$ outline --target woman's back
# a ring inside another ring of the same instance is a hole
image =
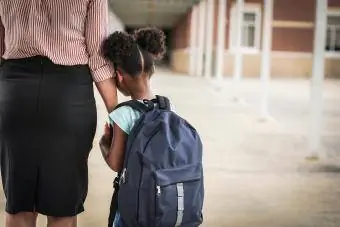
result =
[[[114,74],[112,65],[101,55],[102,40],[106,38],[108,7],[108,0],[0,0],[0,91],[0,165],[2,184],[6,198],[6,227],[35,226],[37,214],[47,215],[47,226],[62,227],[77,227],[77,215],[83,212],[88,190],[88,170],[87,159],[92,148],[97,122],[96,102],[93,90],[93,79],[108,110],[112,110],[117,103],[116,88],[112,78]]]
[[[0,44],[2,38],[6,48],[0,46],[0,55],[5,59],[13,59],[30,57],[39,55],[49,57],[55,64],[66,65],[71,65],[88,64],[97,80],[95,71],[106,64],[99,54],[101,40],[105,38],[107,22],[107,7],[103,7],[104,0],[4,0],[0,0],[0,14],[2,25],[0,23]]]

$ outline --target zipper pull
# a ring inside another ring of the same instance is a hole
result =
[[[120,184],[124,184],[126,181],[126,173],[127,169],[125,168],[124,168],[121,175],[120,180]]]
[[[157,196],[160,196],[161,194],[161,187],[157,185],[156,188],[157,192]]]

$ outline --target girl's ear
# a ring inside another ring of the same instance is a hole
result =
[[[122,73],[119,71],[118,70],[116,76],[117,74],[117,78],[120,84],[121,82],[122,84],[123,77]]]

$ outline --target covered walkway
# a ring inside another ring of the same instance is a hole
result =
[[[324,78],[340,74],[338,51],[334,51],[338,39],[334,39],[340,21],[336,17],[329,26],[330,18],[339,14],[339,1],[329,0],[302,0],[297,2],[292,0],[161,0],[157,1],[147,0],[134,1],[111,0],[112,12],[122,21],[126,30],[148,25],[155,25],[164,29],[168,37],[169,65],[174,72],[162,71],[154,77],[154,86],[157,91],[172,98],[177,110],[197,127],[203,136],[205,147],[204,161],[206,177],[205,226],[218,227],[258,227],[340,227],[339,183],[340,161],[340,84],[338,80]],[[88,211],[81,219],[81,225],[86,227],[104,225],[111,191],[112,174],[101,161],[99,152],[94,151],[91,158],[91,184]],[[300,11],[294,11],[291,6],[298,3],[307,11],[299,18]],[[254,28],[253,40],[249,39]],[[333,37],[333,41],[329,40],[329,33]],[[271,80],[274,75],[280,79]],[[107,204],[99,207],[95,204]]]
[[[153,79],[153,86],[156,92],[170,97],[179,113],[195,125],[203,137],[206,193],[204,226],[217,227],[340,227],[340,179],[337,174],[340,170],[340,81],[335,79],[324,80],[326,72],[340,72],[336,53],[334,59],[325,53],[326,34],[319,31],[326,31],[326,17],[327,7],[337,5],[340,1],[315,0],[312,8],[312,28],[307,35],[315,34],[315,40],[308,44],[308,53],[294,55],[293,61],[297,63],[278,67],[283,61],[273,63],[274,58],[286,58],[286,53],[274,53],[271,48],[272,42],[274,2],[312,2],[305,0],[294,1],[288,0],[201,0],[109,0],[111,11],[109,17],[109,31],[126,30],[149,25],[155,25],[164,29],[169,37],[177,37],[176,40],[168,40],[170,66],[177,71],[159,70]],[[98,95],[98,129],[92,152],[89,159],[90,183],[86,212],[80,216],[79,227],[99,227],[106,226],[114,176],[102,159],[98,146],[98,140],[103,130],[107,113]],[[239,25],[247,1],[250,5],[259,4],[263,14],[263,28],[260,34],[263,38],[256,41],[261,48],[258,52],[245,54],[241,47],[242,29],[238,26],[233,25],[233,38],[238,37],[233,50],[224,48],[229,45],[226,15],[230,14],[231,4],[234,4],[233,15]],[[311,81],[302,78],[271,79],[272,73],[281,68],[293,71],[303,63],[307,63],[297,72],[310,75]],[[257,70],[243,66],[248,62],[257,62],[259,66]],[[293,23],[293,27],[298,25],[310,30],[311,24]],[[244,74],[258,72],[254,78],[244,78]],[[288,26],[285,22],[275,23],[276,28]],[[39,227],[45,226],[45,219],[39,219]],[[190,29],[184,29],[180,25],[190,23]],[[0,214],[0,223],[4,223],[4,215]],[[332,35],[338,26],[333,26]],[[174,36],[174,32],[183,36]],[[3,194],[0,198],[4,204]]]
[[[174,103],[177,111],[190,120],[198,129],[202,135],[205,145],[204,160],[206,179],[205,226],[212,227],[319,227],[340,227],[340,204],[338,200],[340,193],[340,179],[336,173],[340,171],[339,161],[340,137],[340,95],[340,81],[326,81],[325,86],[325,126],[322,133],[324,141],[323,150],[331,160],[320,162],[305,161],[303,157],[308,150],[308,95],[309,83],[303,80],[286,80],[273,82],[272,89],[273,96],[271,100],[273,119],[261,124],[257,108],[259,89],[259,80],[244,80],[244,86],[240,92],[246,101],[241,105],[233,101],[232,81],[224,81],[222,90],[216,90],[216,86],[201,78],[187,77],[167,71],[161,71],[154,76],[153,86],[157,93],[168,95]],[[114,176],[102,159],[97,143],[106,119],[105,108],[97,94],[99,122],[95,145],[89,159],[90,181],[89,194],[86,206],[86,213],[80,216],[79,227],[99,227],[106,226],[107,215],[112,191],[112,180]],[[39,227],[44,227],[45,220],[40,218]],[[0,223],[4,222],[0,214]]]
[[[303,158],[309,151],[308,145],[309,103],[309,83],[304,80],[289,80],[273,81],[271,88],[272,95],[271,104],[273,118],[265,123],[261,122],[258,108],[260,84],[258,80],[250,79],[244,80],[244,85],[240,91],[245,100],[243,104],[233,102],[234,91],[232,81],[224,81],[222,86],[217,87],[203,78],[195,78],[160,70],[153,78],[154,91],[171,97],[177,111],[195,125],[202,135],[205,147],[204,152],[205,180],[206,186],[205,221],[204,226],[213,227],[340,227],[340,205],[338,201],[340,194],[338,173],[340,169],[340,105],[340,81],[330,80],[325,82],[325,126],[322,132],[323,140],[322,150],[329,157],[318,162],[307,161]],[[112,174],[102,161],[97,145],[90,158],[90,186],[87,213],[81,217],[80,227],[104,226],[110,197]],[[105,110],[103,105],[98,101],[100,122],[105,120]],[[102,123],[98,128],[98,134],[102,129]]]
[[[304,117],[309,118],[309,151],[308,158],[319,158],[324,155],[321,148],[322,142],[321,134],[323,123],[323,86],[325,78],[340,78],[340,2],[336,0],[302,0],[297,2],[292,0],[147,0],[109,0],[111,8],[111,14],[116,16],[120,21],[123,28],[128,31],[141,27],[150,25],[162,28],[166,32],[168,54],[164,62],[175,72],[211,80],[218,85],[227,79],[233,79],[234,101],[242,104],[244,97],[237,92],[244,86],[243,78],[256,78],[260,81],[259,112],[264,120],[269,120],[273,117],[271,111],[272,95],[270,85],[272,78],[285,78],[310,79],[309,108],[309,115]],[[305,14],[299,13],[301,8],[305,8]],[[293,4],[297,4],[296,9],[291,9]]]

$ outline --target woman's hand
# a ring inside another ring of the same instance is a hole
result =
[[[111,145],[113,136],[113,130],[112,126],[111,126],[107,123],[105,124],[104,133],[99,142],[100,148],[104,159],[106,159],[107,158],[109,154],[111,149]]]
[[[104,136],[110,141],[112,141],[113,134],[113,130],[112,126],[107,123],[105,125],[104,131],[104,135],[102,136]]]

